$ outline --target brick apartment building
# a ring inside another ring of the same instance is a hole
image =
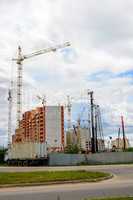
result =
[[[27,142],[40,143],[46,143],[49,149],[58,151],[63,150],[65,144],[64,133],[64,107],[62,106],[46,106],[42,107],[38,107],[35,109],[24,113],[20,122],[19,127],[20,128],[16,129],[15,133],[12,137],[12,143],[23,143]]]

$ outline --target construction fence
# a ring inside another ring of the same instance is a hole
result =
[[[129,163],[133,163],[133,152],[105,152],[105,153],[87,154],[73,154],[55,153],[51,153],[49,156],[49,166],[66,166],[88,164],[92,165],[95,164],[116,164]]]

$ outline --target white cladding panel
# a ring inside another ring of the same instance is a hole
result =
[[[21,143],[17,143],[12,145],[11,144],[11,149],[9,150],[8,155],[9,159],[33,159],[42,157],[46,157],[47,156],[47,152],[46,148],[47,148],[45,143],[23,143],[19,144]]]
[[[46,113],[45,117],[46,116],[45,120],[46,124],[46,140],[48,147],[61,147],[61,107],[59,106],[47,106],[46,109]]]

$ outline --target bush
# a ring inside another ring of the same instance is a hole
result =
[[[4,162],[5,152],[6,154],[7,149],[0,149],[0,164],[3,164]]]
[[[65,153],[76,154],[80,152],[80,149],[77,144],[70,144],[72,145],[68,145],[65,150]]]
[[[133,152],[133,147],[129,147],[129,148],[124,151],[130,152]]]

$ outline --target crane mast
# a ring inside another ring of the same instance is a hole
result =
[[[71,126],[71,113],[72,105],[71,100],[69,95],[67,95],[67,107],[66,105],[67,109],[67,116],[68,114],[67,118],[67,122],[68,130],[70,130]]]
[[[34,52],[30,54],[24,55],[22,54],[22,50],[20,46],[18,48],[18,54],[17,58],[14,58],[11,60],[16,61],[17,65],[17,127],[19,127],[20,119],[21,121],[22,109],[22,97],[23,81],[23,65],[22,65],[24,60],[30,58],[43,54],[51,52],[54,52],[58,50],[59,49],[64,48],[70,46],[70,43],[68,42],[65,43],[61,45],[58,45],[54,47],[49,47],[51,48],[44,49]]]
[[[8,148],[10,148],[11,140],[12,125],[12,89],[11,87],[8,91],[8,103],[9,101],[8,106]]]
[[[7,140],[8,144],[8,149],[12,148],[11,147],[11,143],[12,139],[11,141],[12,129],[12,118],[13,104],[13,88],[14,90],[13,86],[14,88],[13,75],[13,68],[12,64],[14,63],[11,63],[11,76],[8,92],[8,98],[7,96],[8,104],[8,128],[7,133],[8,139],[7,137],[8,141]]]
[[[17,127],[19,127],[19,123],[21,118],[22,108],[22,75],[23,71],[22,60],[22,51],[20,45],[18,48],[18,55],[17,66],[18,64],[17,71]]]

